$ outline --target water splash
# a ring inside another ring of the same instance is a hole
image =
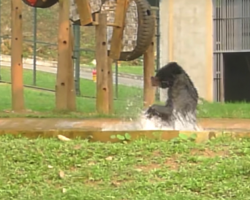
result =
[[[126,121],[113,125],[104,124],[102,128],[102,131],[109,131],[113,130],[115,131],[119,131],[130,130],[128,131],[137,130],[175,130],[196,131],[200,131],[203,129],[202,128],[198,126],[198,124],[194,122],[194,115],[191,114],[186,116],[185,118],[179,114],[174,112],[174,116],[175,120],[170,125],[160,119],[156,117],[148,120],[144,114],[142,114],[135,120]]]

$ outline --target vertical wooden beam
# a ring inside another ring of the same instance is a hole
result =
[[[109,57],[108,58],[107,63],[108,67],[107,65],[108,69],[108,80],[109,96],[109,114],[112,114],[113,112],[113,106],[114,102],[113,97],[113,69],[112,71],[113,59]]]
[[[113,27],[113,31],[111,41],[110,53],[109,55],[112,59],[117,60],[120,58],[120,53],[122,49],[122,41],[125,23],[127,9],[129,5],[129,0],[117,0],[117,4],[116,8],[114,24],[117,25]]]
[[[144,54],[143,59],[143,65],[144,71],[143,69],[144,75],[144,85],[143,89],[144,95],[143,94],[144,100],[144,107],[148,107],[154,103],[155,99],[155,88],[152,86],[151,81],[151,76],[154,76],[155,72],[155,37],[153,37],[150,45]],[[156,22],[156,17],[154,12],[152,12],[152,14],[154,17],[154,18]],[[154,27],[154,32],[156,28],[157,27]]]
[[[107,14],[101,13],[98,15],[96,15],[98,23],[96,26],[96,51],[95,49],[96,55],[95,54],[96,58],[97,80],[96,85],[97,92],[96,99],[96,106],[97,112],[104,114],[108,114],[109,112],[109,88],[110,90],[108,79],[109,68],[108,65],[107,44]]]
[[[74,39],[72,31],[72,27],[70,23],[69,36],[69,47],[68,52],[69,50],[68,56],[69,54],[68,63],[69,61],[68,68],[68,110],[73,111],[77,110],[76,109],[76,93],[75,88],[74,71],[73,53],[73,45]]]
[[[22,28],[22,1],[20,0],[11,0],[11,53],[11,70],[12,92],[12,109],[17,112],[25,109],[24,100],[23,78],[23,73],[22,52],[22,45],[23,41]]]
[[[69,54],[70,44],[69,40],[70,36],[70,32],[69,11],[69,6],[70,8],[69,0],[59,0],[59,20],[58,41],[58,63],[57,72],[56,89],[55,87],[56,93],[56,110],[67,110],[68,108],[68,89],[69,85],[68,80],[68,76],[69,62],[68,60],[70,56]]]

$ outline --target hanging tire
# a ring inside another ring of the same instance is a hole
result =
[[[23,0],[23,2],[27,5],[32,7],[43,8],[48,8],[52,6],[58,2],[60,0],[44,0],[46,1],[42,0]]]
[[[129,61],[133,60],[142,56],[147,49],[151,43],[154,36],[155,22],[154,18],[151,12],[151,7],[147,0],[134,0],[137,6],[138,18],[138,25],[137,38],[136,45],[133,51],[129,52],[121,52],[119,60],[124,61]]]

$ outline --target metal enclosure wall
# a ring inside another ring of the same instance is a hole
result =
[[[213,19],[214,41],[214,65],[214,101],[224,101],[224,74],[223,70],[224,66],[223,54],[227,53],[238,52],[250,52],[250,0],[213,0]]]

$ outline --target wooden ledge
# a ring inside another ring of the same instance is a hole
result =
[[[59,135],[61,135],[71,139],[78,138],[85,139],[89,139],[90,142],[121,142],[121,140],[116,138],[112,140],[112,136],[122,135],[129,134],[130,138],[129,141],[132,141],[141,138],[169,140],[179,137],[181,133],[181,135],[185,135],[186,137],[190,137],[196,133],[196,139],[195,139],[197,143],[204,142],[210,139],[221,136],[226,135],[232,137],[241,138],[246,137],[250,137],[250,132],[228,132],[204,131],[160,131],[156,130],[148,131],[111,131],[89,130],[91,131],[85,130],[74,129],[76,130],[69,129],[61,130],[56,129],[46,130],[45,131],[41,130],[15,130],[11,129],[9,130],[0,130],[0,135],[8,134],[9,135],[18,136],[18,135],[32,139],[39,138],[37,137],[44,138],[49,138],[56,137]]]

